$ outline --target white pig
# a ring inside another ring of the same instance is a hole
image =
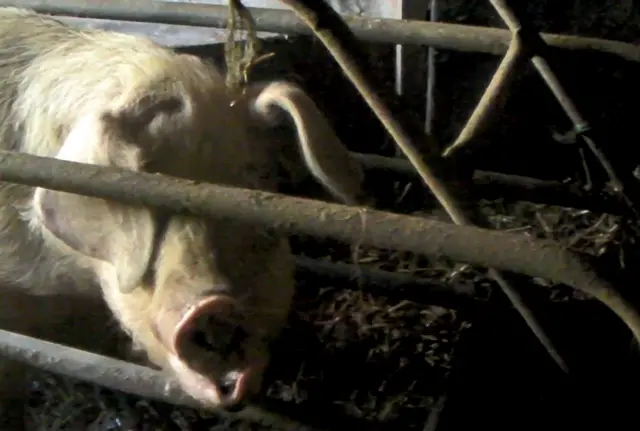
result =
[[[248,400],[259,390],[268,358],[268,344],[285,323],[294,290],[294,264],[287,238],[234,220],[208,220],[162,213],[151,209],[44,189],[0,183],[0,326],[55,339],[67,337],[75,344],[80,343],[70,329],[90,331],[88,341],[100,341],[105,321],[95,309],[97,303],[105,304],[140,352],[176,378],[191,396],[211,406],[231,408]],[[97,30],[79,30],[29,10],[0,7],[0,148],[65,160],[165,174],[197,181],[268,190],[275,190],[274,165],[280,147],[268,141],[268,129],[283,111],[295,125],[299,152],[314,176],[337,198],[349,204],[360,200],[362,173],[310,98],[300,88],[282,81],[253,87],[240,99],[227,91],[222,74],[213,66],[191,55],[179,54],[142,37]],[[17,363],[0,362],[0,398],[17,398],[13,381],[21,377]],[[94,324],[73,323],[61,326],[65,318],[84,323],[83,311]]]

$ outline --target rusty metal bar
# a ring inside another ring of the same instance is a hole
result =
[[[0,6],[17,6],[31,8],[43,13],[89,18],[141,22],[150,22],[201,27],[226,28],[228,20],[228,10],[226,6],[186,3],[164,3],[155,1],[135,0],[115,0],[96,2],[84,0],[15,0],[13,1],[0,1]],[[401,44],[414,44],[431,46],[436,48],[470,52],[479,52],[504,56],[512,39],[509,30],[476,26],[408,20],[380,19],[371,19],[349,16],[343,18],[357,37],[365,41]],[[631,61],[640,61],[640,48],[633,44],[603,39],[543,33],[542,37],[547,44],[554,47],[571,50],[579,50],[588,49],[616,55]],[[249,8],[256,22],[257,31],[299,35],[310,35],[312,31],[291,12],[273,9]]]
[[[104,167],[4,151],[0,151],[0,180],[118,201],[129,204],[160,208],[169,211],[211,218],[231,218],[245,222],[257,224],[288,234],[302,233],[348,243],[381,248],[402,250],[430,256],[445,256],[455,261],[485,267],[511,271],[567,285],[586,293],[603,303],[622,319],[640,343],[640,314],[636,308],[577,256],[552,241],[534,240],[526,236],[468,226],[458,226],[426,219],[281,195],[273,193],[207,184],[201,184],[157,174],[143,173],[112,167]]]
[[[50,372],[63,375],[134,395],[198,409],[205,408],[201,404],[184,392],[176,381],[157,371],[150,368],[95,354],[81,350],[8,331],[0,330],[0,355],[38,368]],[[240,418],[287,430],[303,430],[312,431],[312,428],[256,406],[249,406],[239,412],[231,413],[216,409],[216,413],[224,417]]]

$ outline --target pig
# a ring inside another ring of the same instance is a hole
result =
[[[0,324],[3,328],[96,349],[105,342],[107,316],[111,316],[147,360],[176,379],[186,392],[209,407],[236,409],[246,404],[260,390],[264,370],[269,362],[269,344],[285,325],[294,292],[294,261],[287,236],[232,219],[209,220],[63,192],[0,182]],[[269,139],[269,132],[284,120],[293,124],[297,152],[312,174],[336,200],[352,205],[362,199],[363,171],[335,134],[328,121],[301,87],[282,81],[254,84],[238,95],[226,88],[224,76],[215,66],[192,55],[177,53],[144,37],[93,29],[80,30],[29,9],[0,7],[0,140],[2,149],[70,161],[162,174],[196,181],[271,191],[277,191],[277,158],[286,145]],[[23,372],[20,365],[0,358],[0,399],[8,416],[18,416]]]

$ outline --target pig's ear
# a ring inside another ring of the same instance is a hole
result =
[[[148,209],[126,205],[111,201],[41,188],[37,188],[34,197],[35,223],[45,232],[47,238],[53,238],[76,252],[88,257],[111,263],[114,267],[121,291],[129,292],[139,285],[147,269],[152,250],[155,228],[153,215]],[[167,106],[172,107],[170,102],[163,101],[160,105],[149,104],[115,113],[85,115],[72,127],[55,159],[107,166],[116,166],[137,171],[142,167],[141,149],[126,139],[130,131],[138,127],[152,126],[157,116],[166,113]]]
[[[250,109],[264,121],[275,123],[281,121],[283,112],[291,120],[295,127],[300,152],[305,163],[315,178],[337,199],[346,204],[363,204],[366,198],[364,191],[364,172],[362,164],[352,156],[336,135],[334,131],[326,118],[316,105],[303,90],[294,84],[283,82],[276,82],[263,87],[251,102]]]

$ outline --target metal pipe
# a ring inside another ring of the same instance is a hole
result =
[[[322,261],[301,256],[296,256],[296,275],[302,277],[311,276],[315,282],[320,278],[325,278],[331,280],[358,280],[360,283],[349,283],[344,285],[344,289],[361,289],[361,285],[367,285],[367,290],[372,293],[412,300],[412,301],[448,307],[465,308],[473,304],[475,292],[474,286],[470,284],[437,282],[430,279],[416,276],[410,273],[394,272],[373,269],[365,265],[360,265]]]
[[[141,397],[199,409],[204,407],[183,391],[176,381],[153,369],[81,350],[8,331],[0,330],[0,356],[12,359],[46,371],[81,380]],[[313,431],[311,428],[255,406],[249,406],[242,411],[235,413],[229,413],[222,410],[215,410],[218,415],[244,419],[275,427],[276,429]]]
[[[131,0],[92,2],[85,0],[15,0],[13,1],[0,1],[0,7],[15,6],[30,8],[42,13],[87,18],[156,23],[205,27],[226,28],[228,21],[228,6],[188,3],[165,3],[157,1]],[[479,52],[503,56],[507,51],[511,38],[510,30],[455,24],[429,22],[414,20],[372,19],[349,16],[344,18],[351,29],[358,38],[366,41],[399,44],[414,44],[431,46],[435,48],[471,52]],[[587,49],[615,55],[631,61],[640,61],[640,49],[633,44],[603,39],[543,33],[542,37],[547,44],[554,47],[571,50],[580,50]],[[311,30],[290,11],[261,8],[249,8],[255,20],[257,31],[297,35],[312,35]]]
[[[473,184],[477,189],[478,195],[504,198],[508,200],[528,201],[559,206],[591,210],[599,212],[607,212],[613,214],[625,214],[626,206],[621,202],[614,199],[588,193],[579,187],[565,184],[559,181],[547,180],[488,171],[476,170],[473,175]],[[394,157],[386,157],[378,155],[353,152],[350,154],[360,161],[366,170],[371,171],[392,172],[408,179],[415,180],[421,180],[411,164],[406,160]]]
[[[274,193],[194,182],[158,174],[132,171],[115,167],[105,167],[24,154],[8,151],[0,151],[0,178],[5,181],[118,201],[129,204],[160,208],[164,210],[211,218],[231,218],[268,227],[291,234],[303,233],[318,237],[382,248],[409,251],[425,255],[443,255],[457,261],[485,267],[495,267],[574,286],[592,283],[575,274],[569,276],[566,270],[575,270],[582,266],[562,248],[546,242],[532,240],[526,236],[468,226],[459,226],[422,218],[281,195]]]
[[[640,314],[636,308],[591,268],[574,254],[552,241],[535,240],[523,235],[468,226],[458,226],[428,219],[281,195],[262,191],[200,183],[158,174],[142,173],[114,167],[102,167],[0,150],[0,180],[118,201],[129,204],[160,208],[169,211],[216,219],[227,218],[259,225],[288,234],[305,234],[364,246],[408,251],[424,255],[447,257],[454,261],[519,273],[567,285],[584,292],[606,305],[623,320],[640,343]]]

